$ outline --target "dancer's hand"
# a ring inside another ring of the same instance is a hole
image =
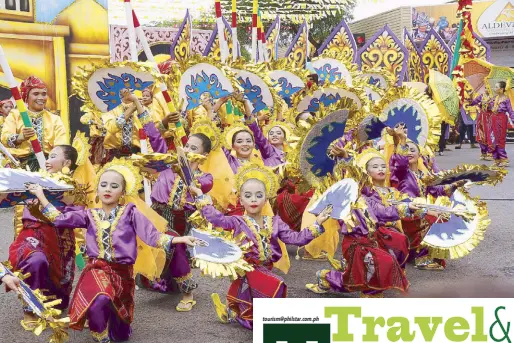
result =
[[[200,240],[197,238],[190,236],[185,236],[181,237],[174,237],[172,243],[175,244],[185,244],[192,247],[201,245],[205,245],[205,241]]]
[[[189,188],[190,193],[196,197],[199,197],[203,195],[203,194],[202,190],[195,186],[191,185]]]
[[[270,118],[269,114],[266,113],[261,111],[261,112],[258,113],[257,118],[259,122],[261,122],[269,120]]]
[[[331,212],[332,214],[333,206],[331,205],[329,205],[317,216],[316,221],[319,225],[321,225],[330,218]]]
[[[343,148],[342,148],[335,145],[331,147],[330,152],[331,155],[337,157],[341,157],[345,159],[349,159],[349,155],[347,151]]]
[[[7,288],[16,292],[19,294],[20,294],[20,290],[19,289],[20,285],[20,281],[17,277],[10,275],[5,275],[1,280],[6,286]]]
[[[34,129],[32,128],[23,127],[21,133],[22,137],[18,137],[21,139],[19,140],[25,141],[31,138],[36,134]]]
[[[168,114],[163,118],[162,123],[164,127],[168,128],[169,123],[177,124],[180,120],[180,113],[178,112],[173,112]]]
[[[45,198],[43,189],[41,185],[33,183],[26,183],[25,186],[28,192],[34,195],[39,199],[43,198],[44,196]]]

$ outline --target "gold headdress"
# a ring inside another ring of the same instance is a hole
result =
[[[204,116],[197,118],[194,122],[190,131],[191,134],[196,134],[201,133],[205,135],[210,139],[212,144],[211,149],[214,150],[218,149],[222,143],[222,138],[220,129],[216,126],[214,122],[208,118]]]
[[[131,161],[124,159],[115,159],[111,162],[107,163],[99,172],[97,176],[96,184],[98,184],[103,173],[110,170],[115,171],[119,173],[124,177],[126,186],[125,189],[127,196],[137,196],[139,190],[142,185],[143,177],[140,172],[139,168],[135,167]]]
[[[240,167],[238,172],[236,175],[236,188],[239,192],[243,184],[247,181],[253,179],[259,180],[265,185],[266,195],[267,198],[274,198],[276,195],[279,187],[279,183],[277,175],[269,168],[261,164],[255,163],[248,163]]]
[[[236,123],[231,126],[225,129],[224,132],[224,144],[225,148],[230,149],[232,149],[232,139],[235,135],[241,131],[244,131],[250,133],[254,138],[254,136],[250,129],[242,123]]]
[[[359,168],[366,173],[366,166],[369,161],[374,158],[380,158],[384,160],[386,160],[385,159],[384,155],[377,150],[373,148],[369,148],[356,155],[355,160],[356,158],[356,163]]]
[[[282,121],[275,121],[271,122],[263,128],[263,132],[265,137],[268,138],[269,131],[273,128],[275,127],[279,127],[280,128],[284,131],[285,135],[286,141],[290,140],[292,136],[292,132],[294,131],[294,127],[292,127],[289,123]]]

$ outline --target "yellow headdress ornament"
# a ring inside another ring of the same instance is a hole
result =
[[[236,188],[239,193],[243,184],[247,181],[253,179],[259,180],[265,185],[266,195],[267,198],[274,198],[276,195],[279,187],[279,183],[277,175],[269,168],[261,164],[255,163],[250,162],[245,164],[241,167],[240,167],[236,176]]]
[[[131,161],[124,159],[114,159],[113,161],[106,164],[99,172],[97,178],[96,183],[97,186],[103,173],[107,171],[116,171],[124,177],[126,186],[125,189],[127,196],[137,196],[140,188],[142,184],[143,178],[139,169],[140,168],[135,167]]]
[[[238,133],[242,131],[249,132],[252,136],[253,139],[254,137],[253,133],[249,130],[249,128],[242,123],[236,123],[229,127],[224,130],[224,140],[225,148],[230,149],[232,149],[232,138]]]
[[[221,146],[222,142],[222,138],[220,129],[216,126],[214,122],[208,118],[203,116],[196,119],[193,124],[191,130],[190,129],[191,134],[196,134],[201,133],[207,136],[211,141],[211,150],[216,150]]]
[[[286,140],[292,139],[291,138],[293,130],[294,132],[294,127],[293,127],[286,122],[280,121],[274,121],[272,122],[271,122],[263,128],[263,132],[266,138],[268,138],[269,131],[273,128],[275,127],[279,127],[280,128],[284,131]]]
[[[385,159],[384,155],[377,150],[373,148],[369,148],[364,150],[355,157],[357,166],[358,166],[362,171],[367,172],[366,167],[367,164],[371,159],[376,158],[380,158],[384,160],[386,160]]]

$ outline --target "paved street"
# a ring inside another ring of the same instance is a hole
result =
[[[408,276],[411,283],[410,296],[438,295],[467,296],[472,292],[476,296],[506,296],[496,292],[495,284],[507,288],[506,284],[513,280],[514,272],[514,261],[512,233],[512,223],[514,223],[513,198],[514,174],[510,173],[502,184],[494,188],[486,186],[473,188],[472,193],[488,200],[489,211],[492,222],[481,245],[468,256],[460,260],[450,261],[445,272],[422,272],[408,266]],[[224,295],[228,287],[228,281],[200,278],[200,288],[195,293],[198,303],[191,313],[179,313],[174,310],[179,297],[158,294],[147,291],[136,291],[136,301],[134,332],[130,342],[181,342],[198,343],[202,342],[223,343],[252,342],[252,333],[236,325],[224,325],[218,322],[211,304],[210,297],[211,292],[218,292]],[[5,294],[2,289],[0,293],[0,335],[2,342],[46,342],[45,334],[38,338],[23,331],[19,324],[22,314],[18,300],[13,294]],[[315,271],[329,266],[327,262],[298,261],[294,259],[296,248],[289,248],[292,265],[290,273],[284,277],[289,287],[289,297],[318,297],[305,289],[305,283],[315,281]],[[468,144],[463,149],[450,151],[437,159],[441,168],[450,168],[460,163],[478,163],[479,150],[470,150]],[[0,260],[6,260],[8,255],[8,248],[13,235],[11,210],[1,210],[0,215]],[[79,343],[92,342],[88,331],[80,332],[70,331],[70,341]],[[514,159],[514,144],[509,144],[508,154]],[[481,293],[472,289],[474,285],[482,284]],[[391,291],[387,296],[402,296]],[[338,294],[330,294],[325,297],[342,297]]]

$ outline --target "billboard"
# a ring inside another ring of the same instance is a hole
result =
[[[502,37],[514,37],[514,0],[498,0],[494,1],[477,1],[473,2],[471,14],[473,27],[476,33],[483,38]],[[445,41],[449,41],[455,34],[458,30],[459,20],[456,15],[457,9],[457,3],[440,5],[413,7],[412,12],[412,31],[413,39],[419,42],[424,40],[432,27]]]

